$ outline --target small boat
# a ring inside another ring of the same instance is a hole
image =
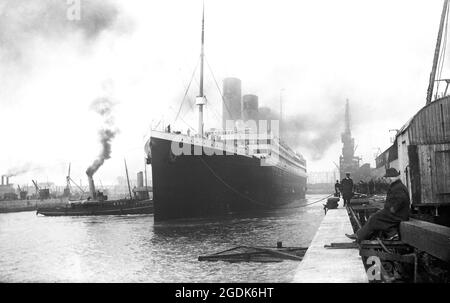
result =
[[[115,215],[138,214],[149,214],[153,213],[153,200],[150,199],[142,200],[122,199],[120,200],[102,201],[96,200],[92,200],[70,201],[66,206],[50,207],[46,207],[38,208],[36,214],[40,214],[46,216],[76,216],[99,215]]]
[[[237,247],[205,256],[199,256],[197,261],[222,261],[234,263],[235,262],[281,262],[284,260],[288,260],[301,261],[307,250],[307,248],[301,247],[266,247],[244,246],[237,246]]]

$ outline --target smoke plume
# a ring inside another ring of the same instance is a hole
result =
[[[34,171],[42,169],[41,168],[41,167],[36,165],[29,162],[27,162],[23,164],[22,165],[13,167],[8,170],[6,174],[6,176],[11,177],[13,177],[21,175],[26,173],[30,171]]]
[[[103,1],[85,0],[80,0],[79,20],[71,20],[68,16],[72,3],[65,0],[41,0],[37,1],[23,0],[3,0],[0,4],[0,62],[6,64],[28,64],[33,57],[35,44],[54,42],[58,43],[76,37],[81,37],[84,41],[83,47],[93,43],[99,37],[102,32],[109,31],[123,32],[128,30],[130,26],[130,21],[121,18],[120,10],[116,7],[115,3],[110,0]]]
[[[330,146],[340,140],[340,134],[342,131],[342,125],[343,115],[338,111],[333,114],[327,115],[322,115],[322,119],[319,115],[303,114],[297,114],[286,117],[283,117],[280,126],[282,140],[286,142],[286,143],[295,148],[300,148],[308,150],[311,154],[311,160],[316,161],[322,159],[322,158]],[[279,120],[279,114],[272,111],[267,107],[260,107],[259,112],[259,119],[266,120]]]
[[[105,160],[111,158],[112,147],[111,143],[118,131],[118,130],[114,128],[114,119],[112,113],[113,108],[115,104],[108,98],[103,97],[101,98],[95,99],[92,103],[90,108],[101,116],[103,117],[104,127],[99,130],[99,135],[101,146],[101,151],[97,159],[91,164],[86,171],[86,174],[91,177],[95,174],[95,173],[103,164]]]

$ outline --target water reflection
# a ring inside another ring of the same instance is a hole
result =
[[[283,241],[284,246],[307,246],[312,238],[323,216],[322,204],[301,207],[306,201],[299,201],[282,209],[272,210],[256,214],[242,214],[209,219],[181,220],[154,223],[152,215],[61,217],[36,217],[34,212],[0,214],[0,281],[13,282],[283,282],[292,280],[293,272],[298,265],[296,261],[286,261],[279,263],[249,263],[201,262],[197,261],[198,256],[208,254],[240,245],[260,245],[275,246],[277,241]],[[322,196],[308,196],[308,203],[317,199]]]

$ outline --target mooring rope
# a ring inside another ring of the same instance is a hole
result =
[[[240,192],[230,185],[219,176],[214,171],[205,161],[201,156],[200,159],[202,162],[215,177],[228,188],[240,196],[248,200],[253,203],[260,205],[267,205],[264,203],[262,203],[255,200]],[[331,194],[326,197],[320,199],[316,201],[303,205],[297,206],[300,207],[304,207],[312,205],[320,202],[334,195],[332,194]]]
[[[234,192],[244,198],[256,204],[261,205],[266,205],[263,203],[261,203],[245,195],[240,192],[224,181],[221,177],[217,175],[211,167],[204,161],[202,157],[200,157],[200,159],[204,164],[216,178],[220,181],[227,187]]]
[[[300,207],[304,207],[312,205],[320,202],[334,195],[332,194],[331,194],[326,197],[320,199],[311,203],[309,203],[304,205],[298,206]]]

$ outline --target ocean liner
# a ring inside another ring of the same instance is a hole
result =
[[[151,164],[153,184],[154,217],[156,221],[181,218],[206,217],[238,212],[273,208],[305,197],[307,173],[306,162],[302,155],[294,151],[280,140],[277,125],[278,121],[264,121],[258,119],[258,97],[254,95],[241,95],[241,80],[234,78],[226,78],[223,82],[223,115],[223,130],[212,129],[204,132],[203,111],[207,101],[203,91],[204,39],[204,12],[202,22],[199,93],[196,101],[199,116],[198,129],[195,135],[171,131],[170,125],[162,130],[152,130],[150,137],[145,145],[147,164]]]

